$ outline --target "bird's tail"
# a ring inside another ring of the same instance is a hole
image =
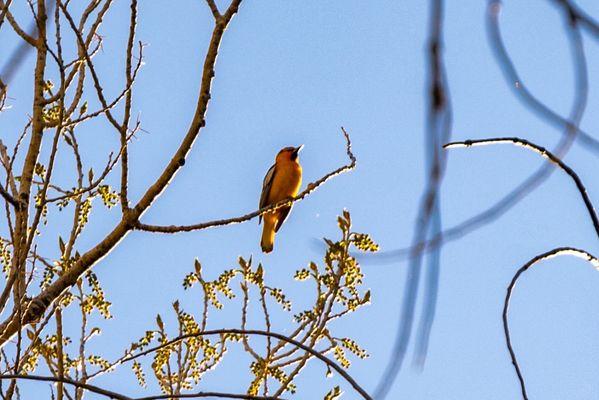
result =
[[[270,218],[264,218],[264,223],[262,236],[261,241],[261,248],[264,253],[269,253],[273,250],[275,234],[275,221]]]

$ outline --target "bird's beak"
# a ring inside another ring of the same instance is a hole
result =
[[[304,145],[303,144],[299,146],[294,149],[293,153],[292,153],[294,158],[297,157],[299,152],[303,149]]]

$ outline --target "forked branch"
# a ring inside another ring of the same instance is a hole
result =
[[[200,91],[195,112],[188,130],[179,147],[159,178],[149,187],[137,205],[124,214],[121,220],[106,237],[94,247],[85,253],[61,276],[27,304],[20,319],[15,312],[0,325],[0,347],[4,346],[6,342],[25,326],[40,319],[53,302],[67,289],[76,284],[77,280],[99,260],[111,251],[134,227],[139,218],[151,205],[156,198],[166,187],[183,164],[186,157],[205,122],[205,116],[210,96],[210,89],[219,46],[226,28],[234,15],[237,11],[242,0],[233,0],[225,14],[216,21],[202,71],[202,75]],[[31,182],[35,161],[34,157],[27,157],[26,164],[29,168],[28,174],[21,174]],[[37,150],[41,144],[41,134],[35,128],[33,135],[36,140],[33,153],[37,155]],[[41,105],[34,115],[34,126],[42,126]],[[72,28],[74,22],[63,5],[59,4]],[[39,89],[43,86],[43,74],[36,74]],[[80,32],[75,32],[77,39],[81,42]],[[45,52],[37,56],[45,61]],[[28,196],[29,186],[25,192],[21,187],[21,191]],[[42,98],[41,88],[37,97]],[[89,55],[85,58],[89,65]]]

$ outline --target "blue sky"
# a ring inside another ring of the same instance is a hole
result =
[[[301,157],[306,184],[346,162],[341,124],[351,133],[358,169],[334,179],[296,206],[280,232],[272,254],[262,255],[259,246],[260,229],[255,222],[171,236],[134,232],[94,268],[113,304],[114,320],[100,323],[105,332],[92,343],[110,360],[153,325],[156,314],[170,315],[170,303],[179,297],[190,310],[196,305],[193,293],[183,293],[181,283],[197,256],[209,277],[235,265],[238,255],[262,262],[272,283],[285,288],[300,304],[305,293],[292,279],[294,271],[323,256],[313,239],[337,236],[336,217],[344,207],[351,211],[356,231],[369,232],[385,251],[409,246],[424,180],[426,80],[425,48],[429,5],[423,1],[245,1],[225,34],[219,54],[206,125],[177,177],[141,221],[150,224],[184,224],[243,214],[257,208],[262,178],[280,147],[305,144]],[[442,248],[439,300],[426,366],[421,373],[410,368],[411,352],[389,398],[450,399],[518,399],[519,389],[504,343],[500,316],[506,287],[517,268],[536,255],[557,246],[575,246],[598,254],[597,238],[573,183],[559,170],[549,180],[498,221]],[[522,277],[513,298],[511,317],[513,339],[532,399],[586,399],[599,397],[596,375],[599,345],[596,339],[599,273],[580,260],[561,257],[539,265]],[[138,37],[146,46],[144,64],[135,89],[134,110],[144,130],[131,145],[130,196],[135,202],[162,170],[184,134],[194,109],[203,59],[212,28],[212,16],[203,1],[181,0],[167,4],[146,1],[140,4]],[[514,97],[492,55],[484,24],[486,1],[449,1],[445,8],[445,59],[454,112],[453,139],[520,136],[551,149],[562,133],[529,112]],[[558,112],[566,116],[573,98],[573,68],[560,14],[550,1],[505,2],[501,19],[506,45],[522,77],[533,93]],[[449,228],[491,205],[541,165],[541,158],[520,148],[503,146],[451,150],[442,193],[443,225]],[[394,338],[407,265],[405,260],[383,263],[364,261],[365,285],[373,290],[372,304],[334,327],[356,339],[372,355],[367,361],[355,361],[349,372],[371,393],[384,368]],[[117,94],[122,84],[129,4],[118,0],[100,31],[106,43],[95,63],[110,95]],[[31,56],[14,82],[12,109],[2,114],[1,139],[12,144],[30,108]],[[244,391],[250,379],[242,373],[248,358],[233,350],[219,369],[202,381],[201,389]],[[584,35],[591,89],[582,127],[596,138],[599,127],[599,41]],[[102,120],[79,131],[85,158],[101,168],[109,148],[117,146],[117,137]],[[324,378],[325,367],[315,362],[296,382],[300,389],[295,398],[318,398],[338,383],[349,398],[358,398],[338,377]],[[596,156],[575,144],[564,160],[577,171],[595,202],[599,199]],[[84,251],[111,229],[119,216],[118,208],[106,213],[98,207],[79,245]],[[153,384],[146,390],[137,388],[128,367],[94,383],[134,396],[158,392]],[[238,301],[227,305],[212,326],[238,326]],[[589,0],[577,3],[591,15],[599,15],[599,4]],[[27,385],[30,394],[47,395],[47,386]],[[1,40],[0,54],[8,54],[15,41]],[[276,330],[284,333],[292,327],[282,319]],[[50,230],[47,244],[57,247]],[[2,37],[10,37],[8,26],[3,26]]]

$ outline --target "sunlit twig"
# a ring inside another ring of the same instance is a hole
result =
[[[521,274],[537,263],[561,255],[572,255],[583,259],[591,263],[595,268],[599,268],[599,259],[586,251],[569,247],[560,247],[539,255],[529,261],[517,271],[507,289],[502,316],[505,337],[508,350],[520,384],[522,395],[524,400],[528,400],[524,378],[520,369],[515,353],[512,346],[508,321],[509,306],[513,290]]]

